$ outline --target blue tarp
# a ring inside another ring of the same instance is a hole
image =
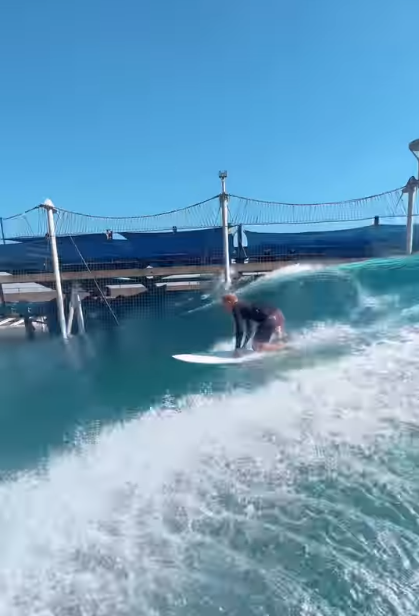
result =
[[[156,233],[121,233],[126,239],[107,239],[104,233],[57,238],[58,250],[62,269],[85,268],[85,262],[92,266],[101,264],[107,269],[129,267],[145,267],[149,265],[174,265],[222,263],[223,253],[222,228]],[[285,234],[245,231],[248,244],[244,255],[255,261],[262,259],[287,259],[307,257],[342,258],[356,258],[381,257],[405,251],[406,227],[402,225],[378,225],[345,230],[324,232],[309,232]],[[49,240],[43,237],[30,239],[14,244],[0,245],[0,270],[11,273],[52,271],[52,266]],[[419,251],[419,225],[415,225],[413,246],[415,251]],[[229,234],[230,254],[234,256],[233,236]]]
[[[139,258],[173,258],[185,262],[192,259],[200,259],[204,262],[221,262],[223,254],[223,244],[222,227],[218,228],[190,231],[182,231],[155,233],[142,233],[124,232],[120,234],[126,237],[135,247],[135,251]],[[234,252],[233,235],[229,234],[230,254]]]
[[[37,241],[23,244],[12,244],[0,245],[0,270],[7,272],[32,272],[45,271],[47,260],[51,260],[49,248],[46,248],[45,244],[39,244]]]
[[[125,239],[106,239],[106,234],[98,234],[57,237],[57,246],[61,267],[83,267],[85,262],[92,265],[97,264],[119,267],[125,265],[143,267],[154,265],[200,263],[221,263],[223,254],[222,228],[183,232],[149,233],[123,233]],[[12,244],[0,245],[0,270],[8,272],[25,272],[52,271],[52,265],[49,238],[39,237]],[[231,254],[233,254],[233,236],[229,236]]]
[[[289,234],[244,231],[248,244],[244,249],[247,257],[253,260],[263,257],[273,257],[282,258],[299,257],[358,258],[381,257],[404,251],[406,242],[406,227],[402,225],[376,225],[359,228],[325,232],[308,232]],[[415,225],[414,240],[414,250],[419,250],[419,239],[418,235],[419,225]]]
[[[84,244],[88,243],[91,244],[96,243],[100,243],[106,240],[106,233],[96,233],[94,234],[84,234],[69,236],[57,236],[57,243],[66,244],[73,244],[73,240],[76,243],[83,242]],[[25,243],[34,241],[39,242],[45,240],[47,236],[34,236],[30,237],[11,237],[6,239],[15,242]]]
[[[81,266],[85,263],[117,263],[123,261],[136,261],[133,247],[130,242],[123,240],[107,240],[103,234],[100,240],[96,238],[93,242],[89,239],[75,239],[73,243],[72,238],[57,238],[57,246],[60,262],[63,267],[70,266]],[[29,272],[42,271],[52,271],[50,243],[48,239],[43,238],[14,244],[7,244],[0,247],[0,270],[5,271],[25,271]]]
[[[80,252],[86,261],[101,261],[105,262],[117,260],[134,258],[132,252],[132,247],[129,242],[123,239],[107,240],[105,233],[97,234],[67,236],[58,236],[56,239],[58,252],[60,259],[63,263],[78,263],[81,259]],[[48,256],[50,253],[50,243],[49,238],[43,237],[35,238],[24,238],[21,244],[23,251],[30,250],[35,246],[39,249],[43,248]],[[13,238],[13,241],[18,241],[20,238]]]

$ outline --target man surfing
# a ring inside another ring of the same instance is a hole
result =
[[[222,302],[225,309],[232,313],[234,321],[236,342],[235,349],[235,356],[239,356],[253,335],[252,346],[253,350],[257,352],[264,352],[277,351],[284,346],[284,342],[270,342],[276,333],[278,339],[283,336],[285,319],[281,311],[277,308],[260,306],[239,300],[237,296],[233,294],[227,294],[222,297]]]

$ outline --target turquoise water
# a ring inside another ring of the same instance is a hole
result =
[[[231,343],[231,323],[216,304],[178,316],[167,315],[163,321],[149,315],[83,341],[73,339],[66,349],[56,339],[0,346],[0,616],[154,616],[161,615],[296,616],[415,615],[419,614],[419,410],[419,258],[410,258],[325,269],[293,266],[252,285],[244,292],[248,297],[277,303],[287,316],[294,351],[248,366],[207,367],[183,364],[170,358],[175,353],[227,348]]]

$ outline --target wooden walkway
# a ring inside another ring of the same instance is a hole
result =
[[[223,265],[189,265],[191,266],[153,267],[138,269],[106,269],[82,270],[61,272],[61,280],[66,281],[99,280],[121,278],[127,279],[131,278],[152,277],[162,279],[177,276],[221,276],[223,272]],[[319,257],[319,258],[302,259],[294,261],[268,261],[257,263],[249,263],[231,264],[232,274],[236,276],[265,274],[291,265],[306,264],[330,266],[344,263],[361,261],[366,259],[338,259],[330,260]],[[47,286],[55,281],[54,272],[41,272],[37,273],[8,275],[0,275],[0,284],[43,283]]]

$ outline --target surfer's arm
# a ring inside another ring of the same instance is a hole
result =
[[[241,316],[238,311],[238,310],[233,309],[233,314],[235,330],[235,336],[236,340],[235,347],[236,350],[241,348],[242,344],[243,335],[244,331],[243,326],[243,321]]]

